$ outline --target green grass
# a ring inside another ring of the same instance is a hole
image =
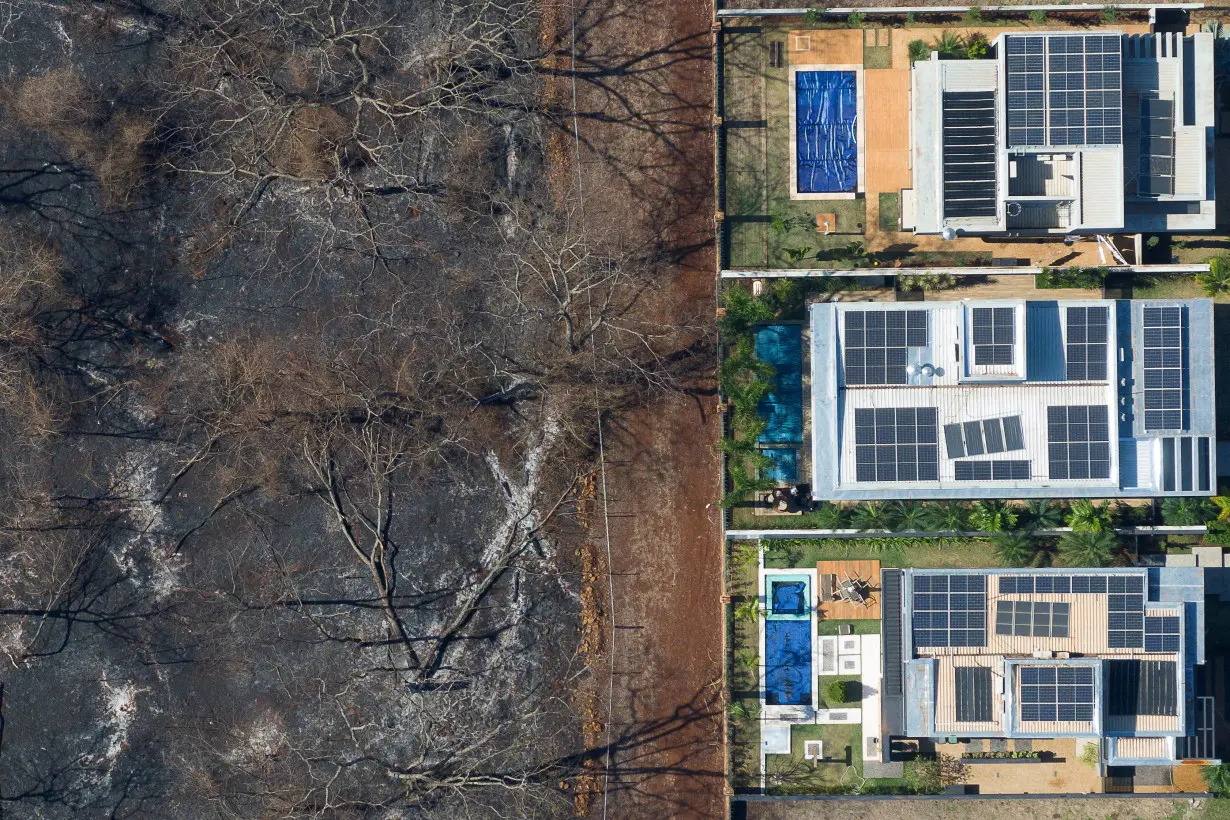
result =
[[[861,678],[857,676],[818,676],[818,698],[819,708],[830,709],[859,708],[861,700]],[[843,703],[839,702],[828,703],[826,695],[827,685],[836,680],[846,681],[848,686],[848,694],[853,699]]]
[[[791,755],[767,755],[766,760],[766,772],[772,780],[780,779],[779,783],[768,787],[769,794],[804,794],[828,791],[839,785],[848,765],[853,765],[861,773],[862,766],[861,749],[861,726],[827,724],[823,725],[798,725],[791,728]],[[803,747],[806,740],[822,740],[825,760],[813,768],[810,761],[803,760]]]
[[[853,626],[852,634],[878,634],[881,630],[881,620],[873,618],[874,619],[861,619],[848,621],[844,620],[817,620],[817,634],[823,636],[832,636],[838,634],[838,628],[845,623]]]
[[[765,566],[771,568],[808,568],[823,560],[863,560],[878,559],[883,567],[950,568],[979,568],[999,566],[994,554],[987,543],[982,541],[947,538],[924,539],[891,539],[903,541],[901,545],[882,546],[869,539],[828,539],[777,541],[766,541]],[[784,549],[772,550],[774,544],[783,545]]]
[[[893,192],[879,194],[879,226],[881,230],[893,232],[900,230],[900,194]]]
[[[892,67],[891,62],[891,47],[887,46],[864,46],[864,68],[869,69],[888,69]]]

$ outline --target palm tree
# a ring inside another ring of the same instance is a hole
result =
[[[1015,531],[997,533],[990,539],[997,558],[1002,565],[1008,567],[1023,567],[1029,565],[1039,551],[1029,532]]]
[[[895,501],[890,506],[891,515],[895,518],[895,529],[902,531],[917,531],[925,529],[924,520],[926,516],[926,508],[919,503],[903,501]]]
[[[1230,765],[1224,763],[1219,765],[1209,765],[1201,768],[1201,774],[1210,792],[1220,796],[1230,793]]]
[[[813,521],[819,529],[838,529],[843,528],[846,522],[846,508],[831,502],[823,502],[811,515]]]
[[[1111,562],[1118,540],[1114,533],[1107,530],[1101,531],[1079,531],[1066,534],[1059,540],[1059,556],[1063,565],[1071,567],[1105,567]]]
[[[864,502],[857,505],[854,509],[851,516],[851,525],[855,528],[861,530],[893,530],[893,518],[892,511],[884,504],[877,502]]]
[[[748,705],[741,701],[733,701],[728,707],[728,711],[731,717],[738,721],[756,719],[760,715],[759,704]]]
[[[749,671],[753,671],[758,668],[760,661],[759,657],[753,652],[749,650],[740,650],[737,654],[737,662],[743,668]]]
[[[1195,279],[1206,295],[1211,297],[1230,292],[1230,256],[1218,256],[1209,260],[1210,272],[1196,274]]]
[[[1008,531],[1015,528],[1019,515],[1009,506],[1005,502],[997,500],[985,500],[977,502],[970,516],[970,523],[975,529],[992,534]]]
[[[1036,530],[1054,529],[1063,525],[1063,515],[1062,508],[1047,499],[1038,499],[1029,502],[1026,508],[1026,515],[1031,529]]]
[[[1218,508],[1218,514],[1216,520],[1220,522],[1230,522],[1230,496],[1215,496],[1210,499]]]
[[[763,609],[758,598],[753,598],[738,605],[735,609],[735,618],[748,621],[757,623],[764,613]]]
[[[957,32],[945,29],[933,43],[932,50],[939,52],[941,59],[957,59],[965,56],[966,47],[963,38]]]
[[[910,62],[915,62],[928,59],[931,52],[931,48],[924,40],[917,39],[910,42],[908,48],[909,58]]]
[[[1067,522],[1074,532],[1091,533],[1101,533],[1113,530],[1113,512],[1108,504],[1098,505],[1087,499],[1078,499],[1072,503]]]
[[[923,517],[929,531],[964,531],[968,524],[968,508],[963,502],[938,502],[927,507]]]
[[[1163,521],[1168,525],[1177,526],[1184,526],[1203,525],[1211,518],[1215,517],[1216,507],[1203,499],[1195,497],[1169,497],[1164,500],[1162,506]]]

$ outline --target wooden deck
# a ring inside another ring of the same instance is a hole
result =
[[[880,560],[853,560],[849,561],[821,561],[817,563],[817,572],[836,575],[839,582],[845,576],[863,580],[871,588],[868,604],[864,605],[838,600],[821,602],[818,607],[820,618],[824,620],[859,620],[880,618]]]

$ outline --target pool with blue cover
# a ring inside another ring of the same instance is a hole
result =
[[[755,351],[757,359],[774,366],[773,387],[758,405],[758,414],[767,422],[757,441],[763,443],[793,443],[803,441],[802,376],[802,327],[798,325],[768,325],[757,330],[755,336]]]
[[[812,701],[812,662],[811,625],[810,620],[766,620],[765,702],[770,705],[810,705]]]
[[[795,73],[797,166],[798,188],[799,193],[848,193],[856,191],[858,182],[857,143],[858,118],[857,109],[857,76],[853,71],[799,71]]]
[[[765,589],[768,607],[765,619],[765,689],[766,703],[772,705],[810,705],[812,701],[813,671],[812,658],[811,581],[808,575],[780,574],[767,574],[765,578]]]

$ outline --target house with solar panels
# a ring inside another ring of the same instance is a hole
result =
[[[921,60],[911,70],[911,146],[913,190],[903,191],[903,227],[925,234],[1066,234],[1120,232],[1212,231],[1215,227],[1213,142],[1214,130],[1214,37],[1211,33],[1127,35],[1102,30],[1096,33],[1004,33],[995,39],[990,60]]]
[[[1215,405],[1213,370],[1213,306],[1210,300],[1093,300],[1051,301],[1002,300],[905,303],[821,303],[810,306],[810,421],[812,494],[816,500],[843,501],[898,499],[1090,497],[1096,498],[1215,494],[1216,486]]]
[[[883,570],[882,628],[883,674],[881,701],[884,738],[905,737],[952,743],[987,738],[1075,738],[1097,743],[1102,766],[1168,766],[1182,760],[1208,760],[1212,755],[1212,698],[1196,684],[1196,668],[1204,663],[1204,582],[1202,568],[1119,568],[1115,569],[951,570]],[[885,757],[891,744],[880,743]]]

